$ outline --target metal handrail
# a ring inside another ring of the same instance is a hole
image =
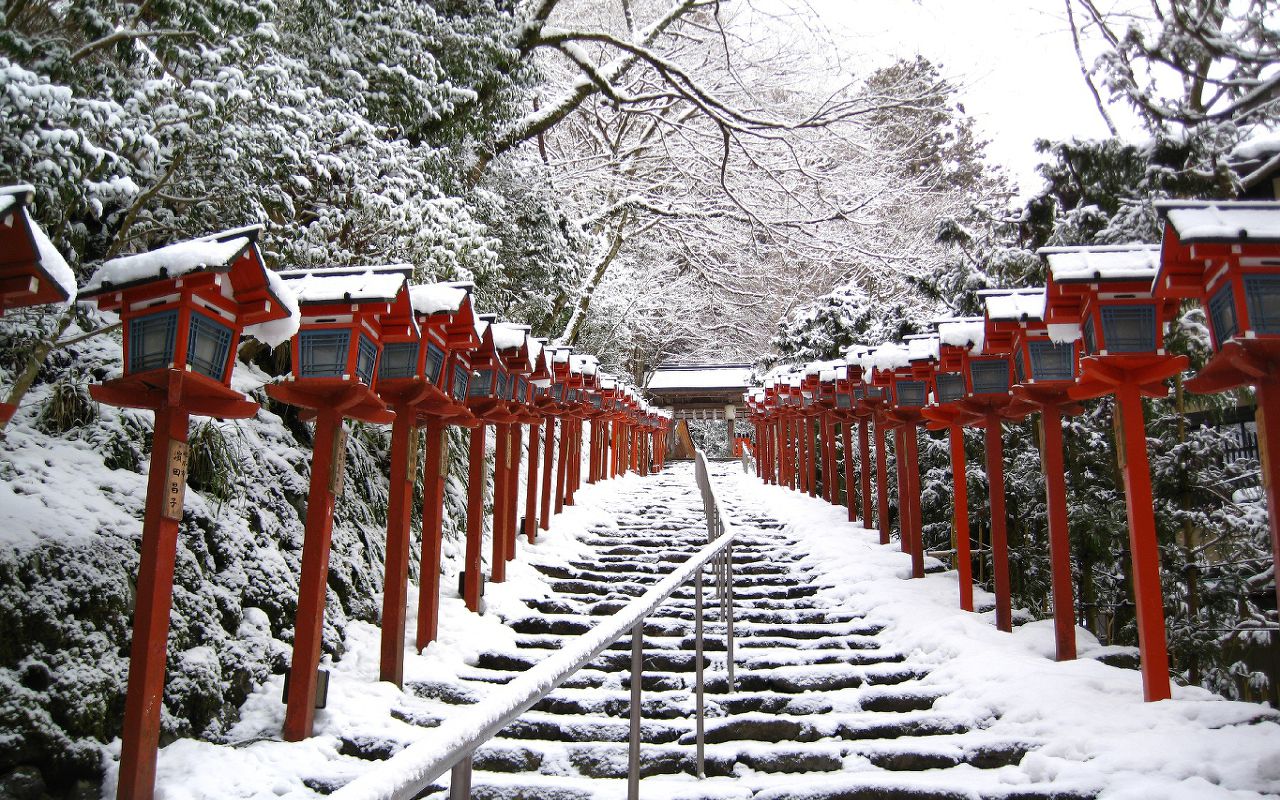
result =
[[[729,691],[733,691],[732,546],[736,533],[721,515],[707,469],[705,456],[699,449],[695,459],[695,472],[707,516],[708,543],[644,594],[579,637],[571,645],[551,655],[500,688],[491,699],[451,715],[423,739],[405,748],[379,767],[360,776],[331,795],[334,800],[407,800],[421,793],[433,781],[451,769],[450,799],[470,797],[472,753],[630,631],[632,636],[632,655],[628,799],[638,800],[644,620],[686,582],[694,580],[696,650],[695,655],[697,722],[697,777],[705,777],[704,742],[703,567],[712,564],[722,618],[726,624],[726,648]]]

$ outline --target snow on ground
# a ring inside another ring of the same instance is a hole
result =
[[[999,770],[1010,784],[1051,781],[1101,790],[1102,798],[1253,798],[1280,795],[1280,718],[1265,705],[1229,701],[1198,687],[1175,687],[1171,701],[1144,703],[1139,672],[1110,666],[1093,659],[1103,649],[1087,631],[1077,628],[1080,660],[1060,663],[1053,661],[1053,631],[1050,619],[1022,625],[1009,635],[995,630],[993,612],[974,614],[959,610],[957,575],[953,570],[909,581],[910,561],[897,544],[880,546],[877,533],[846,522],[844,509],[776,486],[761,487],[755,476],[736,475],[743,501],[789,522],[788,532],[804,547],[811,567],[834,586],[819,593],[835,606],[855,607],[886,626],[880,640],[932,669],[919,686],[946,693],[933,707],[1002,737],[1043,743],[1016,766]],[[994,597],[978,589],[974,594],[979,608]]]
[[[896,545],[880,546],[877,533],[846,522],[844,509],[777,487],[762,487],[755,477],[719,467],[717,481],[736,510],[766,514],[787,522],[786,534],[798,542],[830,608],[857,611],[884,628],[877,638],[929,672],[901,689],[940,695],[932,710],[964,724],[986,739],[1029,742],[1035,747],[1018,764],[984,771],[967,767],[911,773],[913,784],[963,792],[1050,784],[1072,790],[1097,791],[1102,798],[1256,798],[1280,795],[1280,723],[1266,706],[1228,701],[1198,688],[1178,687],[1171,701],[1144,704],[1139,673],[1094,660],[1105,648],[1081,629],[1079,661],[1054,663],[1051,622],[1033,622],[1007,635],[995,630],[992,614],[959,611],[956,573],[948,571],[909,581],[910,563]],[[457,709],[377,682],[378,628],[355,622],[348,629],[346,658],[322,665],[331,672],[327,709],[317,713],[315,737],[300,743],[280,742],[282,676],[274,676],[248,699],[226,745],[181,739],[161,750],[157,783],[160,798],[315,797],[316,782],[340,785],[377,764],[343,754],[343,740],[378,739],[411,743],[430,733],[422,720],[439,719]],[[566,563],[585,551],[581,540],[592,526],[610,525],[619,493],[646,479],[630,476],[584,488],[533,547],[522,542],[505,584],[486,587],[486,607],[514,617],[531,614],[521,598],[547,595],[547,584],[527,562],[532,552],[540,563]],[[439,639],[419,655],[407,645],[405,683],[449,681],[466,672],[482,650],[514,651],[515,635],[492,614],[470,615],[456,594],[456,575],[445,575]],[[840,787],[841,773],[805,774],[801,792],[795,775],[713,779],[699,785],[675,776],[652,787],[700,786],[709,797],[751,796],[747,782],[764,797],[797,797]],[[869,775],[866,759],[852,758],[843,769],[860,783],[898,780],[902,774]],[[407,631],[415,630],[416,594],[410,592]],[[978,606],[991,603],[991,595],[977,589]],[[959,745],[939,737],[936,747]],[[110,773],[105,786],[109,793],[116,777]],[[785,649],[755,655],[787,655]],[[583,779],[565,779],[581,788]]]

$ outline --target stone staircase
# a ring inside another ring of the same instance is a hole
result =
[[[695,781],[693,586],[682,587],[644,626],[642,798],[984,798],[1069,800],[1082,796],[1043,785],[1009,785],[982,775],[1019,762],[1036,743],[1000,739],[933,708],[938,696],[920,681],[928,672],[907,655],[881,647],[879,626],[854,610],[822,608],[815,596],[818,591],[780,521],[753,512],[722,474],[737,465],[715,465],[728,518],[741,532],[734,549],[736,676],[734,692],[728,692],[724,631],[709,572],[706,581],[706,780]],[[619,498],[615,527],[597,527],[586,542],[595,554],[573,562],[541,566],[553,596],[527,602],[529,615],[505,620],[517,634],[517,650],[485,652],[456,682],[412,683],[406,689],[445,715],[448,708],[482,701],[488,687],[506,682],[644,591],[706,542],[706,528],[690,465],[676,464],[663,474],[635,482]],[[626,797],[631,642],[625,637],[478,751],[474,756],[473,798],[567,800]],[[443,785],[430,787],[422,797],[447,797]]]

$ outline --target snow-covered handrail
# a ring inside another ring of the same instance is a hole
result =
[[[565,647],[516,677],[484,702],[454,713],[426,736],[330,795],[333,800],[406,800],[420,794],[431,782],[456,766],[469,763],[471,754],[628,632],[634,630],[681,586],[700,575],[703,568],[729,549],[735,535],[720,516],[702,451],[696,453],[696,475],[708,513],[709,531],[719,530],[709,535],[710,541],[656,585]],[[729,668],[732,676],[732,648],[730,643]],[[729,564],[727,557],[718,563]],[[633,681],[637,690],[640,681]]]

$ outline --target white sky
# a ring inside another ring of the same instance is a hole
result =
[[[990,142],[988,159],[1005,167],[1027,197],[1042,185],[1034,169],[1041,156],[1032,148],[1035,139],[1097,138],[1109,135],[1081,75],[1061,0],[807,0],[848,52],[847,67],[863,73],[901,57],[913,57],[918,53],[943,66],[944,74],[960,86],[960,100]],[[1116,104],[1108,107],[1123,135],[1140,136],[1132,115]]]

